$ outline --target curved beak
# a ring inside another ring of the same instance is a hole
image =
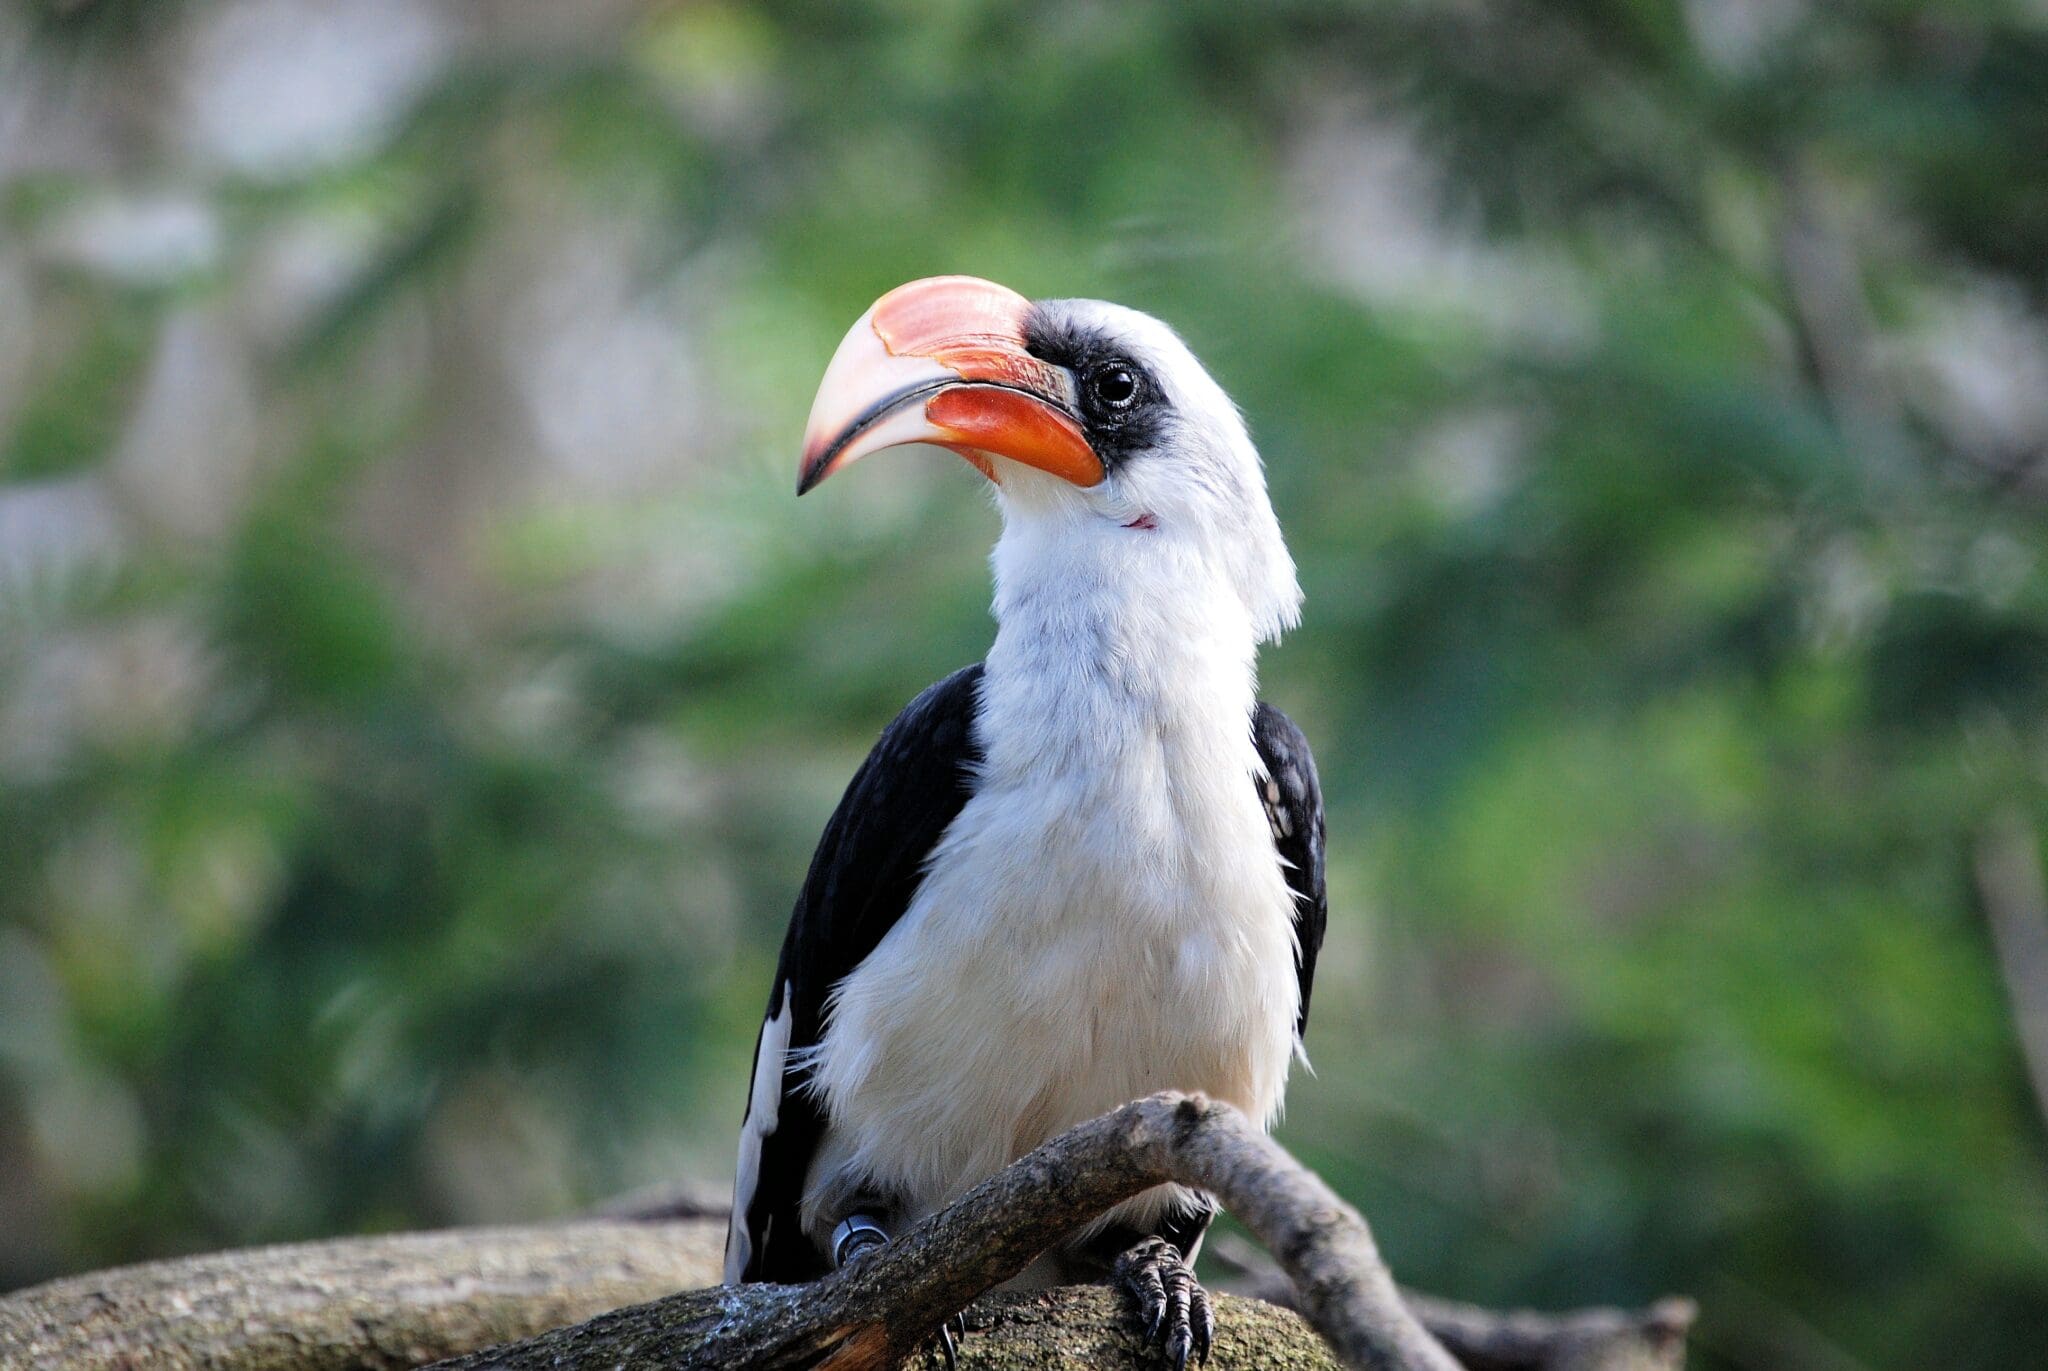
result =
[[[1011,290],[974,277],[950,276],[917,280],[885,294],[853,326],[828,365],[808,421],[797,489],[799,496],[856,459],[886,448],[920,443],[945,447],[961,455],[992,480],[999,480],[995,457],[1023,463],[1083,487],[1101,482],[1105,471],[1075,416],[1070,380],[1064,370],[1029,354],[1024,337],[1030,302]]]

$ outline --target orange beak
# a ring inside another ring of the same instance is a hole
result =
[[[838,470],[871,452],[915,443],[950,448],[993,480],[999,480],[995,457],[1022,463],[1083,487],[1100,483],[1105,472],[1074,414],[1070,380],[1063,370],[1030,354],[1024,337],[1030,302],[1011,290],[977,278],[950,275],[914,281],[885,294],[857,321],[834,355],[821,382],[807,425],[797,491],[801,495]]]

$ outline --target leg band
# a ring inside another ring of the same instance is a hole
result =
[[[870,1247],[882,1245],[888,1241],[888,1234],[871,1216],[857,1213],[842,1220],[834,1230],[832,1240],[833,1259],[835,1267],[843,1266],[856,1255]]]

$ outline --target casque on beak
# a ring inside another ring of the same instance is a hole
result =
[[[976,277],[950,276],[915,280],[884,295],[853,326],[833,356],[820,385],[807,425],[797,491],[799,496],[858,458],[883,449],[910,444],[932,444],[955,451],[994,481],[1000,479],[993,456],[1016,461],[1085,487],[1101,482],[1105,470],[1073,414],[1072,384],[1064,370],[1029,354],[1024,337],[1030,302],[1011,290]]]

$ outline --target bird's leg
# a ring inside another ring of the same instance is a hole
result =
[[[1118,1256],[1112,1273],[1115,1282],[1135,1299],[1148,1338],[1156,1342],[1176,1371],[1185,1371],[1191,1352],[1197,1362],[1207,1362],[1213,1341],[1214,1320],[1207,1294],[1197,1280],[1192,1266],[1174,1244],[1156,1235],[1142,1239]]]
[[[833,1261],[835,1269],[842,1268],[863,1253],[886,1244],[891,1238],[878,1220],[865,1212],[848,1215],[834,1228],[832,1240]],[[965,1334],[964,1312],[954,1315],[941,1325],[938,1335],[943,1362],[948,1371],[955,1371],[957,1364],[956,1327],[960,1336]]]

